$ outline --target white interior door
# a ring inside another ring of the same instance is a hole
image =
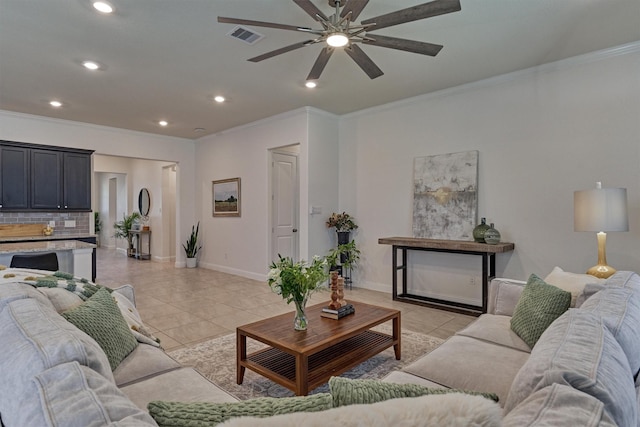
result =
[[[272,222],[271,255],[272,261],[278,260],[278,253],[283,257],[292,257],[295,261],[299,259],[298,246],[299,242],[298,233],[298,184],[297,155],[272,152],[272,172],[271,176],[272,200]]]

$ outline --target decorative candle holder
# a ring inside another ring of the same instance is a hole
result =
[[[340,306],[341,307],[345,306],[347,303],[344,299],[344,278],[338,276],[337,281],[337,292],[338,302]]]

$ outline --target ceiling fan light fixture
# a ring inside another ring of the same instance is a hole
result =
[[[56,108],[62,107],[62,102],[55,100],[53,100],[48,103],[53,107]]]
[[[218,103],[221,103],[225,102],[226,98],[223,96],[222,96],[219,95],[214,97],[214,101]]]
[[[349,42],[349,37],[345,34],[340,32],[336,32],[327,37],[326,41],[329,46],[334,47],[342,47],[346,46]]]
[[[310,89],[316,88],[317,87],[317,83],[314,81],[309,80],[311,81],[306,81],[305,86]]]

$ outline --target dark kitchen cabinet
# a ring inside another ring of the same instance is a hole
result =
[[[29,162],[30,158],[28,149],[19,147],[0,145],[0,210],[24,210],[29,208],[29,191],[30,177]]]
[[[3,204],[1,210],[91,211],[91,151],[2,141],[0,142],[2,170],[0,185],[0,189],[9,188],[11,204]],[[16,166],[19,152],[23,153],[25,167],[21,169]],[[20,204],[16,203],[18,190],[27,203]],[[9,167],[5,170],[5,152],[9,153],[7,163]],[[5,195],[3,190],[2,198],[4,201]]]

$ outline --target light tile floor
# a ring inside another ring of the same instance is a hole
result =
[[[273,294],[266,283],[212,270],[200,268],[193,269],[175,268],[172,263],[160,263],[133,259],[113,250],[98,248],[97,263],[97,283],[112,287],[127,283],[135,288],[137,305],[143,320],[160,340],[167,351],[235,332],[237,326],[294,310],[286,304],[280,295]],[[396,308],[402,311],[402,328],[442,338],[447,338],[473,321],[475,317],[399,302],[392,301],[391,294],[354,287],[345,291],[345,298],[376,305]],[[311,298],[310,305],[330,300],[327,292],[317,292]]]

